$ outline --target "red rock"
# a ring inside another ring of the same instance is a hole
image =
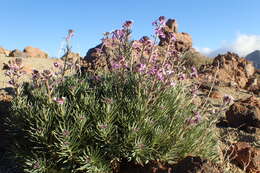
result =
[[[159,37],[160,38],[160,42],[159,45],[162,46],[168,43],[169,43],[172,34],[176,37],[176,41],[175,39],[174,43],[175,48],[178,52],[182,52],[190,50],[192,47],[192,38],[189,34],[184,32],[178,33],[177,34],[174,30],[174,27],[170,24],[173,22],[168,22],[172,20],[173,19],[169,19],[166,23],[166,26],[162,29],[164,30],[165,38]]]
[[[203,70],[201,67],[200,72],[200,73],[207,76],[211,74],[214,78],[216,75],[217,81],[218,81],[222,83],[236,83],[238,88],[246,88],[250,78],[252,78],[255,72],[255,69],[252,63],[243,58],[240,58],[237,54],[228,52],[228,53],[223,55],[219,55],[215,57],[212,64],[203,66]]]
[[[34,47],[29,46],[25,48],[23,52],[26,53],[27,56],[29,57],[44,58],[48,58],[48,54],[44,52],[38,48],[34,48]]]
[[[227,152],[227,156],[231,162],[232,163],[236,165],[242,169],[245,169],[247,173],[258,173],[260,170],[260,150],[253,147],[249,144],[245,142],[237,142],[239,143],[232,144],[228,150]]]
[[[9,56],[10,52],[10,51],[5,49],[1,47],[0,48],[0,55],[7,56]]]
[[[260,100],[257,98],[253,96],[247,99],[235,101],[236,102],[232,105],[231,105],[229,109],[226,113],[226,119],[230,126],[235,128],[248,127],[253,127],[260,128]]]

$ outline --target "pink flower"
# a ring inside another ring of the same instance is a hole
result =
[[[186,75],[182,73],[179,75],[179,80],[185,80],[186,79]]]
[[[112,66],[113,69],[119,69],[121,67],[120,64],[116,63],[113,63]]]
[[[159,37],[165,38],[166,36],[165,35],[162,27],[158,27],[160,28],[156,28],[155,31],[155,35]]]
[[[166,20],[166,17],[164,16],[160,16],[158,20],[159,20],[160,24],[165,24]]]
[[[192,70],[191,74],[190,74],[192,78],[197,78],[198,77],[198,73],[196,68],[194,67],[191,68]]]
[[[13,79],[8,82],[9,84],[14,86],[15,85],[15,81]]]
[[[234,102],[234,98],[232,96],[228,95],[225,94],[223,98],[223,103],[226,105]]]
[[[143,37],[138,41],[141,43],[148,46],[152,46],[153,44],[153,42],[149,37],[145,36]]]
[[[175,33],[169,32],[171,33],[168,33],[171,41],[176,41],[177,40],[174,34]]]
[[[176,86],[176,82],[170,82],[170,86],[175,87]]]
[[[112,32],[112,39],[116,40],[114,39],[120,39],[121,40],[125,35],[125,31],[122,29],[118,29]]]
[[[138,72],[144,72],[146,68],[146,64],[139,64],[138,67]]]
[[[68,32],[68,34],[66,38],[66,41],[69,41],[74,35],[75,31],[71,29],[69,29]]]
[[[57,62],[54,62],[53,64],[55,68],[57,68],[61,65]]]
[[[158,79],[162,81],[163,79],[164,81],[164,77],[162,72],[157,72],[157,75]]]
[[[201,121],[202,118],[199,112],[195,112],[197,113],[194,113],[194,117],[187,119],[186,122],[188,125],[192,125],[197,124]]]
[[[64,97],[59,98],[55,97],[54,96],[53,101],[54,101],[59,104],[64,104],[66,98]]]
[[[150,70],[149,70],[148,74],[152,75],[156,74],[158,70],[156,69],[158,68],[154,67]]]
[[[157,26],[157,27],[161,25],[165,25],[166,20],[165,16],[160,16],[158,19],[153,22],[152,23],[153,26]]]
[[[133,23],[133,21],[129,20],[127,21],[125,21],[124,25],[123,23],[123,28],[130,29]]]

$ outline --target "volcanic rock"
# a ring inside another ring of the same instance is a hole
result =
[[[251,127],[260,128],[260,99],[255,97],[256,96],[251,96],[250,98],[242,100],[234,101],[236,102],[232,105],[231,105],[229,109],[226,113],[226,119],[228,123],[231,127],[238,128],[242,128]]]
[[[22,51],[29,57],[44,58],[48,58],[48,54],[44,52],[38,48],[34,48],[34,47],[29,46],[27,47]]]
[[[160,46],[167,45],[169,43],[172,36],[173,34],[176,39],[174,42],[174,44],[176,51],[180,52],[184,52],[190,50],[192,47],[192,38],[189,34],[184,32],[178,33],[174,32],[174,30],[173,26],[168,24],[170,20],[172,20],[173,19],[168,19],[167,23],[166,21],[166,25],[163,29],[165,37],[158,37],[160,38],[160,42],[159,44]]]
[[[228,52],[228,53],[223,55],[219,55],[215,57],[212,64],[203,66],[200,69],[200,73],[206,75],[204,76],[208,76],[210,75],[215,77],[216,76],[217,81],[227,84],[233,83],[237,85],[240,88],[245,88],[247,83],[248,83],[250,78],[252,78],[255,72],[255,69],[252,63],[243,58],[240,58],[237,54]]]
[[[9,56],[10,51],[5,49],[1,47],[0,48],[0,55],[5,56]]]
[[[226,154],[228,157],[231,163],[232,163],[244,170],[245,169],[247,173],[259,173],[260,171],[260,150],[253,147],[249,144],[245,142],[239,142],[231,145]]]

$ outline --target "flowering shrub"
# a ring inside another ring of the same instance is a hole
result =
[[[162,162],[175,162],[189,155],[194,155],[211,159],[215,158],[216,152],[215,148],[216,144],[212,130],[212,122],[203,117],[203,111],[193,104],[193,100],[196,96],[195,92],[196,88],[192,83],[186,82],[187,78],[197,78],[197,72],[196,68],[188,69],[181,66],[182,62],[172,44],[173,38],[164,50],[156,45],[156,40],[152,41],[148,37],[144,37],[137,41],[130,41],[132,21],[128,21],[123,24],[123,28],[106,34],[103,40],[103,47],[113,47],[113,56],[108,56],[103,48],[99,49],[99,58],[105,57],[108,61],[109,71],[100,70],[87,72],[84,76],[70,76],[65,79],[63,74],[59,77],[52,78],[53,72],[45,71],[37,77],[33,74],[35,78],[31,84],[25,85],[21,94],[14,99],[12,109],[12,117],[14,124],[10,124],[15,130],[15,151],[18,160],[22,163],[25,172],[103,172],[111,172],[119,167],[122,160],[134,161],[140,164],[145,164],[155,160]],[[163,27],[165,18],[161,17],[154,23],[157,36],[162,36],[159,30]],[[58,63],[53,66],[59,67]]]

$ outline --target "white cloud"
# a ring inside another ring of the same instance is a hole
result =
[[[252,35],[242,34],[238,34],[236,39],[235,40],[235,41],[230,44],[226,43],[219,48],[214,50],[213,50],[209,48],[197,48],[197,50],[203,54],[211,57],[215,57],[216,55],[225,53],[228,51],[237,53],[239,56],[243,57],[252,52],[256,50],[260,50],[260,35]]]
[[[205,55],[209,55],[212,51],[212,49],[208,48],[201,48],[195,47],[196,50]]]

